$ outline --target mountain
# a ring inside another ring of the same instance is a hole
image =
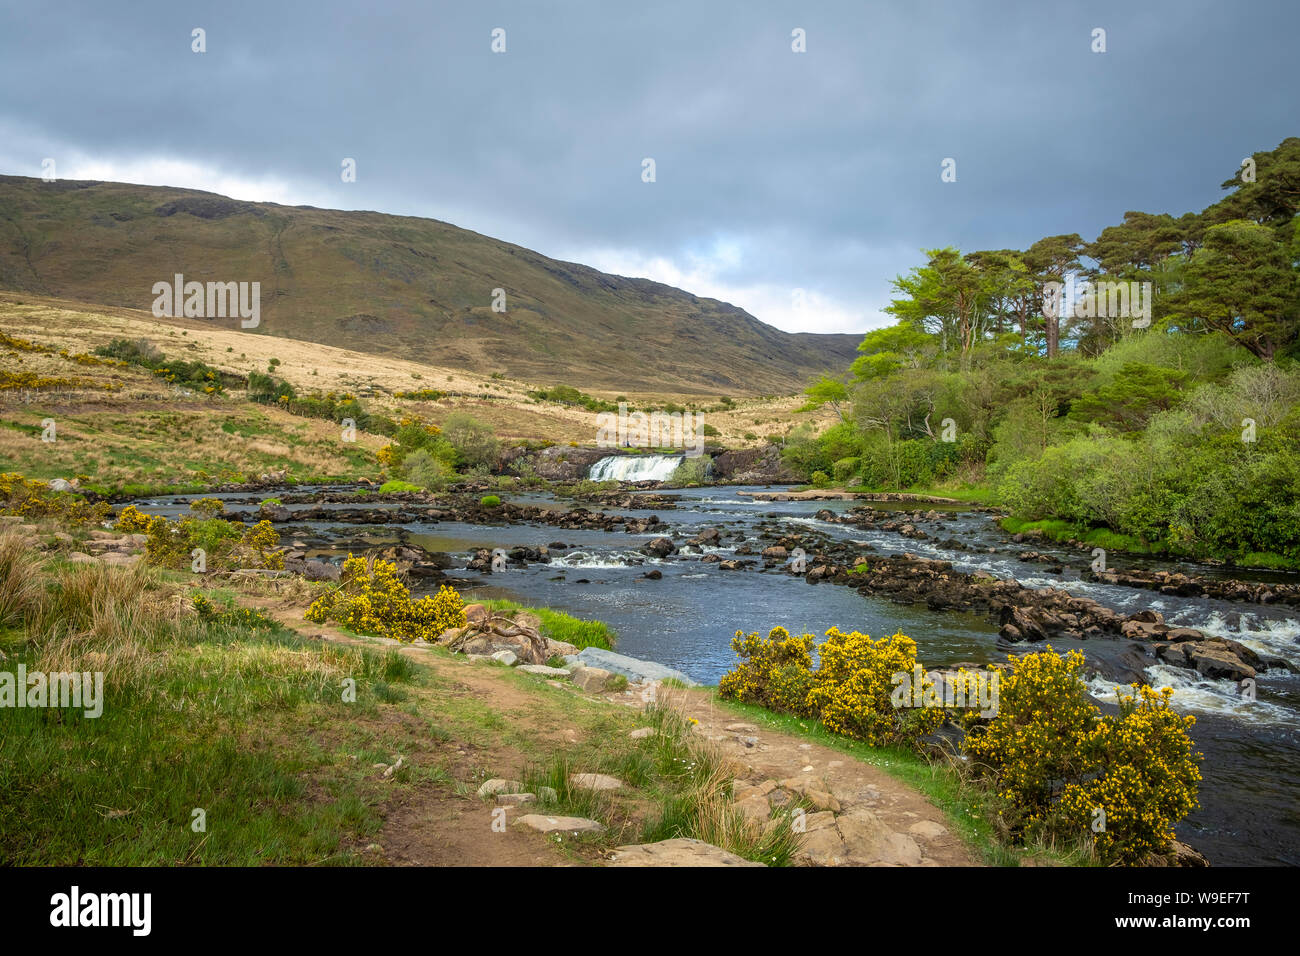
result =
[[[432,219],[240,201],[201,191],[92,181],[56,181],[0,175],[0,288],[148,311],[154,302],[153,286],[180,273],[190,282],[261,282],[260,333],[554,384],[614,390],[710,394],[791,394],[818,372],[842,369],[854,359],[860,336],[781,332],[734,306],[648,280],[610,275]],[[505,313],[492,310],[495,289],[505,289]]]

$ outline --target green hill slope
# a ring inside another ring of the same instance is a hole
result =
[[[122,307],[150,309],[153,285],[181,272],[187,280],[261,282],[261,333],[555,384],[705,393],[793,393],[813,374],[850,363],[860,336],[785,333],[764,324],[739,308],[651,281],[609,275],[579,264],[564,262],[436,220],[238,201],[199,191],[101,182],[0,177],[0,287]],[[493,289],[505,289],[507,312],[492,312]]]

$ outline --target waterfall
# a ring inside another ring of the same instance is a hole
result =
[[[652,481],[663,481],[669,478],[684,459],[684,455],[624,455],[620,456],[607,456],[598,460],[589,468],[588,479],[595,481],[606,481],[613,480],[625,482]]]

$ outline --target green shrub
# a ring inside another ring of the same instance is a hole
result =
[[[685,486],[706,484],[709,480],[712,464],[712,457],[705,455],[694,457],[684,457],[667,481],[671,484]]]
[[[836,483],[842,484],[849,483],[856,477],[860,466],[860,457],[850,457],[835,461],[833,468],[832,475]]]

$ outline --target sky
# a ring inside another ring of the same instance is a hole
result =
[[[1244,157],[1300,133],[1300,87],[1292,51],[1300,29],[1297,0],[1090,2],[655,0],[532,0],[245,2],[0,0],[0,173],[39,176],[49,158],[59,179],[94,179],[197,188],[244,199],[430,217],[620,275],[646,277],[729,302],[786,331],[857,333],[887,325],[893,278],[924,262],[923,248],[1024,248],[1042,236],[1078,231],[1087,241],[1130,209],[1178,214],[1214,203]],[[355,160],[355,182],[342,178],[345,159]]]

